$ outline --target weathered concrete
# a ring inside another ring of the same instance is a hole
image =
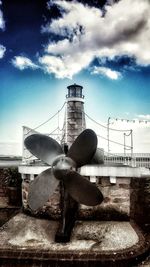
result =
[[[77,221],[74,229],[70,243],[59,244],[54,242],[54,237],[57,227],[58,222],[38,219],[21,214],[16,216],[0,228],[0,263],[1,267],[48,267],[64,267],[68,266],[77,267],[109,267],[122,267],[137,266],[138,262],[146,258],[148,254],[150,246],[149,237],[145,238],[139,228],[134,224],[131,225],[129,222],[117,222],[83,221],[85,222]]]
[[[138,243],[139,239],[137,234],[130,224],[129,222],[113,222],[83,221],[77,221],[72,234],[71,242],[64,244],[54,242],[54,237],[58,226],[58,222],[54,221],[36,219],[32,217],[27,216],[23,214],[19,214],[14,217],[5,225],[3,227],[0,232],[0,239],[1,241],[0,248],[8,248],[12,247],[26,249],[32,248],[30,249],[36,248],[49,249],[56,252],[61,251],[89,251],[89,250],[102,252],[103,251],[115,251],[128,248]]]
[[[80,170],[80,174],[86,176],[92,176],[109,177],[124,177],[128,178],[133,177],[141,177],[144,171],[144,174],[150,174],[150,171],[147,169],[146,168],[142,170],[140,168],[124,166],[119,166],[95,165],[84,165]]]
[[[80,174],[86,176],[91,176],[110,177],[124,177],[128,178],[133,177],[140,177],[144,174],[150,174],[150,172],[148,169],[144,168],[130,167],[124,166],[115,166],[95,165],[86,165],[82,167],[81,167],[79,171]],[[19,168],[19,172],[23,174],[36,174],[36,175],[49,168],[49,166],[42,166],[30,165],[32,166],[26,165],[20,165]]]

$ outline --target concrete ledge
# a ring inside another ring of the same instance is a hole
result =
[[[49,166],[42,166],[38,165],[40,166],[33,165],[29,166],[31,165],[21,165],[18,167],[19,173],[24,174],[33,174],[37,175],[41,173],[43,171],[51,167]]]
[[[86,176],[91,176],[110,177],[124,177],[128,178],[135,177],[141,177],[144,175],[149,175],[150,177],[150,171],[147,169],[146,168],[141,170],[141,168],[134,167],[120,166],[114,166],[96,165],[84,165],[86,166],[81,167],[79,171],[80,174]],[[49,166],[37,166],[31,165],[33,166],[25,165],[20,165],[19,168],[19,172],[23,174],[38,174],[47,169],[51,167]]]
[[[140,168],[136,168],[124,166],[107,166],[103,165],[96,166],[98,165],[91,165],[93,166],[85,165],[87,166],[83,166],[80,171],[80,174],[87,176],[93,176],[110,177],[124,177],[128,178],[135,177],[141,177],[141,172]]]
[[[136,225],[128,223],[115,222],[77,222],[75,229],[73,233],[71,242],[64,244],[58,244],[54,242],[54,235],[58,222],[52,221],[41,220],[30,217],[23,214],[19,214],[12,219],[1,228],[0,235],[1,242],[0,247],[0,259],[2,267],[7,266],[11,267],[18,266],[26,267],[29,266],[51,266],[49,267],[79,266],[89,267],[108,266],[123,267],[132,266],[146,255],[150,247],[148,242],[144,237],[141,231]],[[127,239],[130,243],[126,243]],[[118,244],[120,248],[115,246]]]

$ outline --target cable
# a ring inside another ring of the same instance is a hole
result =
[[[57,128],[52,131],[52,132],[48,134],[48,136],[53,135],[59,135],[57,134],[53,134],[55,131],[59,129],[59,127],[57,127]]]
[[[124,146],[124,144],[111,140],[109,140],[110,142],[123,146]],[[102,136],[98,135],[97,136],[99,137],[108,141],[108,140],[108,139]],[[128,147],[130,151],[131,147],[131,146],[126,145],[125,147]]]
[[[136,118],[131,120],[129,119],[119,118],[115,118],[111,117],[111,119],[113,119],[117,121],[122,121],[123,122],[124,121],[128,123],[128,122],[133,123],[137,122],[140,123],[147,123],[145,124],[150,123],[150,120],[141,120]]]
[[[132,131],[131,129],[129,134],[124,133],[126,137],[127,136],[130,136],[132,132]]]
[[[66,103],[65,101],[63,105],[52,117],[51,117],[39,125],[32,129],[28,131],[25,135],[26,135],[30,132],[35,130],[39,128],[48,122],[56,116],[64,107]]]
[[[52,119],[57,115],[58,115],[58,122],[59,124],[59,112],[61,112],[61,111],[64,107],[66,103],[65,101],[64,103],[60,109],[52,116],[48,119],[33,129],[29,130],[28,133],[24,134],[26,135],[30,132],[35,130],[39,128],[48,122]],[[60,136],[62,136],[62,133],[65,127],[65,122],[63,126],[61,130],[59,126],[50,133],[47,135],[49,136],[51,135],[56,136],[60,139],[59,135]],[[105,126],[99,123],[84,112],[82,113],[92,121],[98,125],[106,129],[108,129],[108,126]],[[125,133],[124,133],[126,137],[127,136],[130,136],[132,130],[120,130],[112,128],[109,128],[109,130],[117,131],[118,132],[129,132],[129,134]],[[111,140],[109,140],[111,142],[117,144],[126,148],[126,150],[131,150],[132,148],[132,147],[115,141]],[[96,135],[99,137],[103,139],[109,141],[107,140],[109,139],[102,136],[98,135]],[[57,130],[61,131],[61,133],[57,132],[59,133],[55,134],[56,129]],[[70,127],[73,129],[75,128],[69,123]],[[34,157],[31,155],[30,157],[24,159],[28,159]],[[72,136],[69,137],[73,138]],[[112,155],[114,155],[113,153]],[[75,135],[74,136],[75,138]]]
[[[85,115],[91,120],[98,125],[104,128],[108,129],[108,128],[108,127],[103,125],[99,123],[93,119],[88,115],[84,112]],[[109,128],[109,130],[115,130],[113,131],[123,132],[127,131],[127,132],[132,130],[122,130],[111,128]]]

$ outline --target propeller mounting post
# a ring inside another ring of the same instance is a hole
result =
[[[55,235],[55,242],[60,243],[65,243],[70,241],[71,234],[76,220],[76,216],[78,209],[78,202],[73,199],[68,193],[65,188],[63,181],[61,181],[61,187],[60,185],[61,191],[61,206],[62,214],[61,221],[60,221],[58,229]]]

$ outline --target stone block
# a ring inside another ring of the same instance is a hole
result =
[[[122,178],[124,177],[120,178],[118,176],[117,181],[117,185],[124,184],[130,185],[130,180],[132,179],[128,178]]]
[[[105,197],[103,201],[103,203],[110,203],[111,202],[111,198],[109,197]]]
[[[123,197],[117,198],[117,197],[113,199],[112,202],[115,203],[120,203],[120,204],[124,202],[127,202],[127,198]]]
[[[4,197],[6,194],[6,192],[4,188],[0,187],[0,197]]]
[[[113,190],[111,191],[111,195],[114,197],[120,196],[121,197],[129,197],[130,191],[126,189],[122,188],[118,188],[118,190]]]
[[[111,186],[110,180],[109,177],[102,177],[101,179],[100,177],[100,182],[101,186],[105,187],[106,186]]]
[[[119,188],[121,188],[129,190],[130,188],[130,184],[119,184]]]

